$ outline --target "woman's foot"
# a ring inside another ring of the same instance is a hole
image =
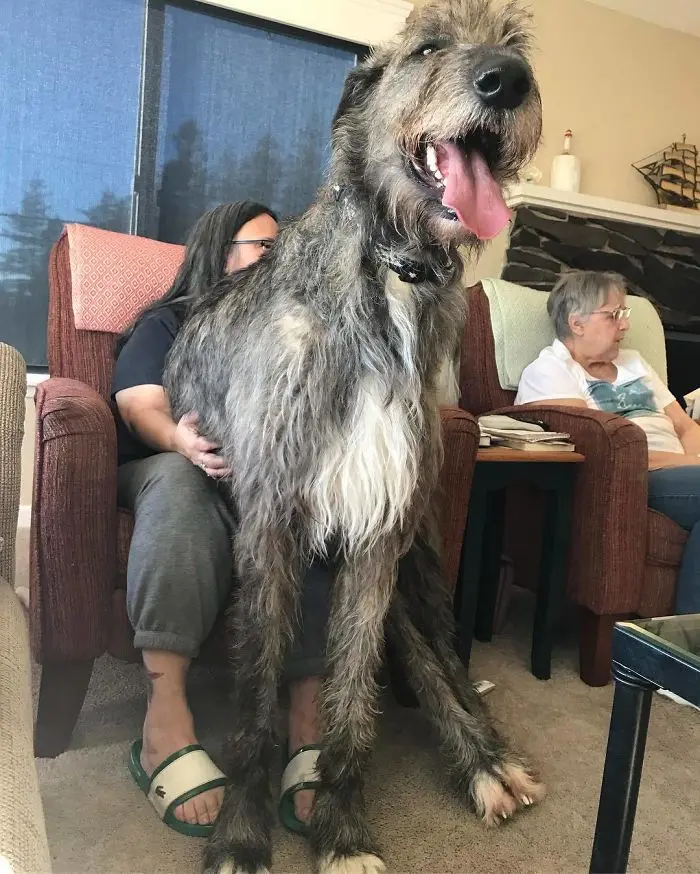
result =
[[[321,678],[311,677],[290,684],[289,737],[289,748],[288,752],[291,757],[301,747],[311,744],[317,744],[321,738],[321,734],[318,710],[318,700],[322,684]],[[294,805],[296,817],[305,824],[310,819],[316,793],[312,790],[300,790],[294,794]]]
[[[188,706],[185,693],[185,681],[189,661],[175,654],[152,652],[144,655],[149,686],[148,697],[148,707],[144,724],[141,764],[148,776],[169,756],[186,746],[197,743],[192,715]],[[216,788],[196,796],[173,810],[175,817],[186,823],[205,825],[213,824],[216,819],[223,800],[224,788]]]

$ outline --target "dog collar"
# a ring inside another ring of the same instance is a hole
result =
[[[395,273],[402,282],[409,284],[431,283],[440,284],[444,281],[446,271],[452,271],[454,267],[454,260],[447,255],[441,257],[437,265],[428,264],[399,256],[389,248],[378,246],[377,251],[381,260]]]
[[[389,246],[378,244],[376,250],[380,260],[395,273],[402,282],[409,284],[431,283],[439,284],[444,281],[445,272],[454,270],[454,260],[446,254],[439,257],[436,266],[397,255]],[[334,198],[338,202],[345,199],[348,192],[346,186],[335,184],[332,188]]]

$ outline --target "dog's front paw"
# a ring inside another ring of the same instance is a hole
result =
[[[517,763],[505,761],[494,767],[493,771],[479,770],[471,782],[471,795],[477,814],[487,826],[495,826],[511,818],[520,807],[527,808],[541,800],[546,793],[545,787],[534,778],[525,767]]]
[[[207,868],[204,870],[204,874],[270,874],[269,868],[241,868],[240,866],[236,866],[235,862],[225,862],[219,868]]]
[[[215,868],[208,867],[204,870],[204,874],[270,874],[269,869],[265,867],[250,868],[245,866],[243,868],[232,860],[226,860]]]
[[[214,867],[208,867],[204,870],[204,874],[270,874],[268,867],[254,867],[242,866],[231,860],[226,860]]]
[[[471,794],[476,813],[487,826],[497,826],[503,821],[509,819],[515,812],[517,808],[516,800],[497,777],[487,771],[483,770],[474,775],[471,785]]]
[[[496,769],[509,790],[521,806],[530,807],[543,799],[546,793],[546,787],[540,782],[521,764],[505,761],[501,767]]]
[[[203,874],[270,874],[269,867],[259,858],[259,854],[253,851],[243,852],[236,852],[218,848],[214,850],[208,850],[205,855]]]
[[[318,869],[319,874],[384,874],[386,867],[381,858],[368,852],[355,855],[338,855],[330,854],[319,860]]]

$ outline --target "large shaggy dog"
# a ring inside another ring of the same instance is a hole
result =
[[[513,2],[497,7],[486,0],[441,0],[420,8],[393,44],[380,48],[349,74],[333,125],[331,166],[316,202],[299,218],[283,227],[271,252],[254,267],[224,281],[193,313],[174,344],[165,380],[175,416],[196,409],[203,434],[219,443],[233,472],[230,486],[240,523],[233,545],[240,587],[233,616],[234,702],[227,760],[230,783],[204,863],[213,873],[260,872],[271,866],[269,770],[280,667],[293,631],[301,576],[312,555],[328,555],[337,566],[328,634],[329,674],[322,693],[323,747],[317,766],[321,782],[310,824],[310,838],[321,872],[379,872],[384,867],[364,816],[361,775],[373,741],[378,672],[386,632],[427,715],[432,719],[460,793],[486,823],[494,823],[540,798],[543,789],[501,739],[453,651],[451,600],[440,575],[439,540],[430,507],[442,460],[439,410],[444,363],[453,359],[461,337],[464,301],[458,246],[475,249],[502,229],[509,218],[500,189],[531,158],[540,138],[542,108],[528,60],[528,18]]]

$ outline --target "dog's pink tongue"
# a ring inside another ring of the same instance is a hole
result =
[[[472,232],[479,240],[488,240],[498,235],[510,220],[511,214],[505,203],[501,190],[488,167],[486,160],[480,152],[473,151],[466,155],[453,143],[443,142],[436,146],[438,167],[446,184],[442,200],[444,206],[455,211],[462,225]]]

